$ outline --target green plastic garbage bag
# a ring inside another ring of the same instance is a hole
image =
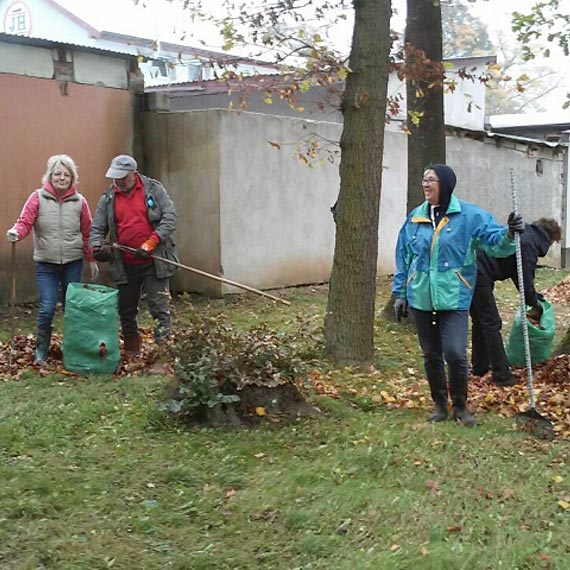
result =
[[[555,332],[555,323],[552,305],[547,300],[541,301],[543,312],[540,321],[540,327],[534,325],[527,319],[531,360],[532,364],[544,361],[551,357],[553,341]],[[526,365],[522,322],[519,310],[517,312],[513,324],[506,349],[506,353],[510,363],[515,366],[522,366]]]
[[[64,366],[67,370],[83,374],[106,373],[113,373],[118,369],[120,362],[119,340],[118,291],[102,285],[94,284],[70,283],[67,289],[64,319],[64,335],[62,345]]]

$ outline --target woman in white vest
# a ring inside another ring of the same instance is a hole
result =
[[[52,322],[57,302],[58,294],[61,287],[63,304],[68,284],[81,281],[84,255],[89,263],[92,278],[96,279],[99,271],[96,263],[88,250],[88,241],[92,218],[86,199],[77,191],[78,176],[76,163],[67,155],[59,154],[49,158],[46,171],[42,179],[42,187],[31,194],[27,200],[18,219],[12,228],[7,231],[7,239],[12,242],[20,241],[33,231],[34,249],[33,258],[36,263],[36,274],[39,306],[34,364],[44,365],[48,355],[52,329]]]

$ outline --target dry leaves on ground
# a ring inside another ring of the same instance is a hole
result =
[[[548,289],[542,292],[545,296],[551,303],[562,304],[566,304],[570,303],[570,277],[568,277],[563,280],[557,283]]]
[[[318,393],[338,397],[344,393],[352,396],[367,397],[374,402],[389,408],[421,409],[430,410],[432,405],[427,386],[427,381],[413,370],[407,370],[404,374],[393,375],[388,379],[372,367],[368,374],[352,375],[358,380],[348,385],[346,375],[336,381],[335,373],[323,374],[314,370],[307,379]],[[563,355],[533,366],[533,381],[537,410],[554,423],[554,431],[558,438],[570,439],[570,355]],[[480,377],[469,377],[469,406],[475,413],[492,412],[506,418],[515,417],[517,413],[529,410],[529,395],[525,368],[515,368],[512,372],[517,383],[511,387],[499,387],[492,382],[490,374]]]
[[[335,398],[341,397],[343,393],[368,397],[375,403],[392,408],[419,409],[430,410],[431,404],[425,379],[410,368],[403,373],[391,376],[389,382],[372,366],[368,371],[357,375],[355,384],[348,386],[344,375],[342,381],[335,381],[334,375],[323,373],[316,369],[309,374],[308,382],[317,393]],[[532,367],[537,410],[555,423],[554,431],[561,438],[570,439],[570,355],[562,355]],[[15,336],[13,349],[10,341],[0,343],[0,380],[19,380],[27,371],[46,376],[58,374],[75,377],[80,375],[65,370],[61,349],[62,335],[53,334],[49,357],[46,366],[33,366],[35,340],[32,335]],[[529,399],[525,368],[515,368],[514,373],[517,384],[511,387],[496,387],[489,376],[470,378],[469,401],[471,408],[478,413],[490,411],[506,418],[513,417],[518,413],[529,408]],[[142,335],[142,348],[140,358],[128,358],[122,351],[122,358],[116,377],[143,374],[149,370],[156,359],[156,354],[151,330],[143,330]]]
[[[62,340],[62,335],[54,333],[51,340],[50,349],[46,364],[42,367],[33,364],[35,345],[35,339],[33,335],[17,335],[12,341],[0,342],[0,381],[19,380],[26,372],[33,372],[42,376],[49,376],[55,374],[61,374],[66,376],[79,377],[81,375],[68,371],[64,367],[63,356],[61,348]],[[119,377],[145,373],[151,368],[157,357],[151,329],[142,329],[141,334],[141,354],[135,358],[127,356],[120,341],[121,361],[118,369],[114,376]]]

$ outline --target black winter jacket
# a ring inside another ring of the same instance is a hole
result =
[[[525,232],[521,234],[521,247],[525,299],[527,306],[535,306],[537,302],[537,294],[534,285],[535,272],[539,257],[545,257],[551,244],[548,232],[536,224],[525,224]],[[515,254],[505,258],[492,258],[479,249],[477,255],[478,266],[477,285],[491,284],[497,281],[511,279],[518,290],[518,281]]]

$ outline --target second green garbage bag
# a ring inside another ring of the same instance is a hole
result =
[[[540,319],[540,327],[536,326],[530,321],[528,323],[528,330],[531,359],[532,364],[543,362],[551,357],[553,341],[555,332],[555,323],[552,305],[547,300],[541,301],[543,312]],[[518,366],[525,366],[525,355],[522,325],[520,311],[517,311],[513,323],[506,350],[507,356],[511,365]]]
[[[64,334],[62,347],[64,366],[67,370],[83,374],[108,374],[116,372],[120,364],[118,304],[118,291],[106,286],[94,284],[70,283],[67,290],[64,318]]]

